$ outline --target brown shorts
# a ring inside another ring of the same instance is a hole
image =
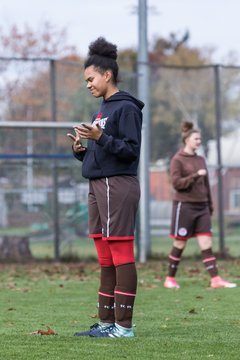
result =
[[[114,176],[105,178],[90,180],[89,187],[88,206],[89,204],[89,237],[94,238],[101,237],[105,240],[134,240],[136,215],[140,196],[140,190],[138,178],[134,176]]]
[[[202,235],[212,236],[211,227],[211,218],[208,203],[199,203],[181,202],[173,201],[172,213],[171,230],[170,237],[180,240],[187,240],[192,237]]]

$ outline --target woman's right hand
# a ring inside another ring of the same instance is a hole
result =
[[[206,169],[199,169],[197,173],[199,176],[206,176],[207,174],[207,173]]]
[[[73,151],[77,153],[78,153],[85,150],[85,146],[84,148],[81,143],[81,139],[79,134],[77,130],[77,129],[74,128],[75,133],[75,137],[73,134],[69,133],[67,135],[73,142]]]

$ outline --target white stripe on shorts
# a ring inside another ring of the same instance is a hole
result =
[[[175,223],[175,230],[174,235],[177,236],[178,234],[178,228],[180,215],[181,205],[183,203],[179,202],[177,206],[176,214]]]
[[[110,191],[108,178],[106,178],[107,194],[107,223],[106,236],[109,237],[110,232],[109,227],[110,229],[110,194],[109,196]]]

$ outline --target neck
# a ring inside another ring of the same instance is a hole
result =
[[[113,87],[107,91],[105,95],[103,96],[104,100],[106,100],[113,95],[118,92],[119,92],[119,89],[115,86]]]
[[[184,152],[188,153],[186,154],[194,155],[195,154],[195,150],[194,150],[191,148],[187,146],[184,147]]]

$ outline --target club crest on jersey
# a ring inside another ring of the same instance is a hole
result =
[[[186,236],[187,234],[187,229],[183,227],[181,227],[180,229],[179,227],[178,234],[181,236]]]
[[[108,117],[102,118],[102,113],[99,113],[93,123],[93,125],[99,124],[102,129],[105,129],[106,122],[108,119]]]

